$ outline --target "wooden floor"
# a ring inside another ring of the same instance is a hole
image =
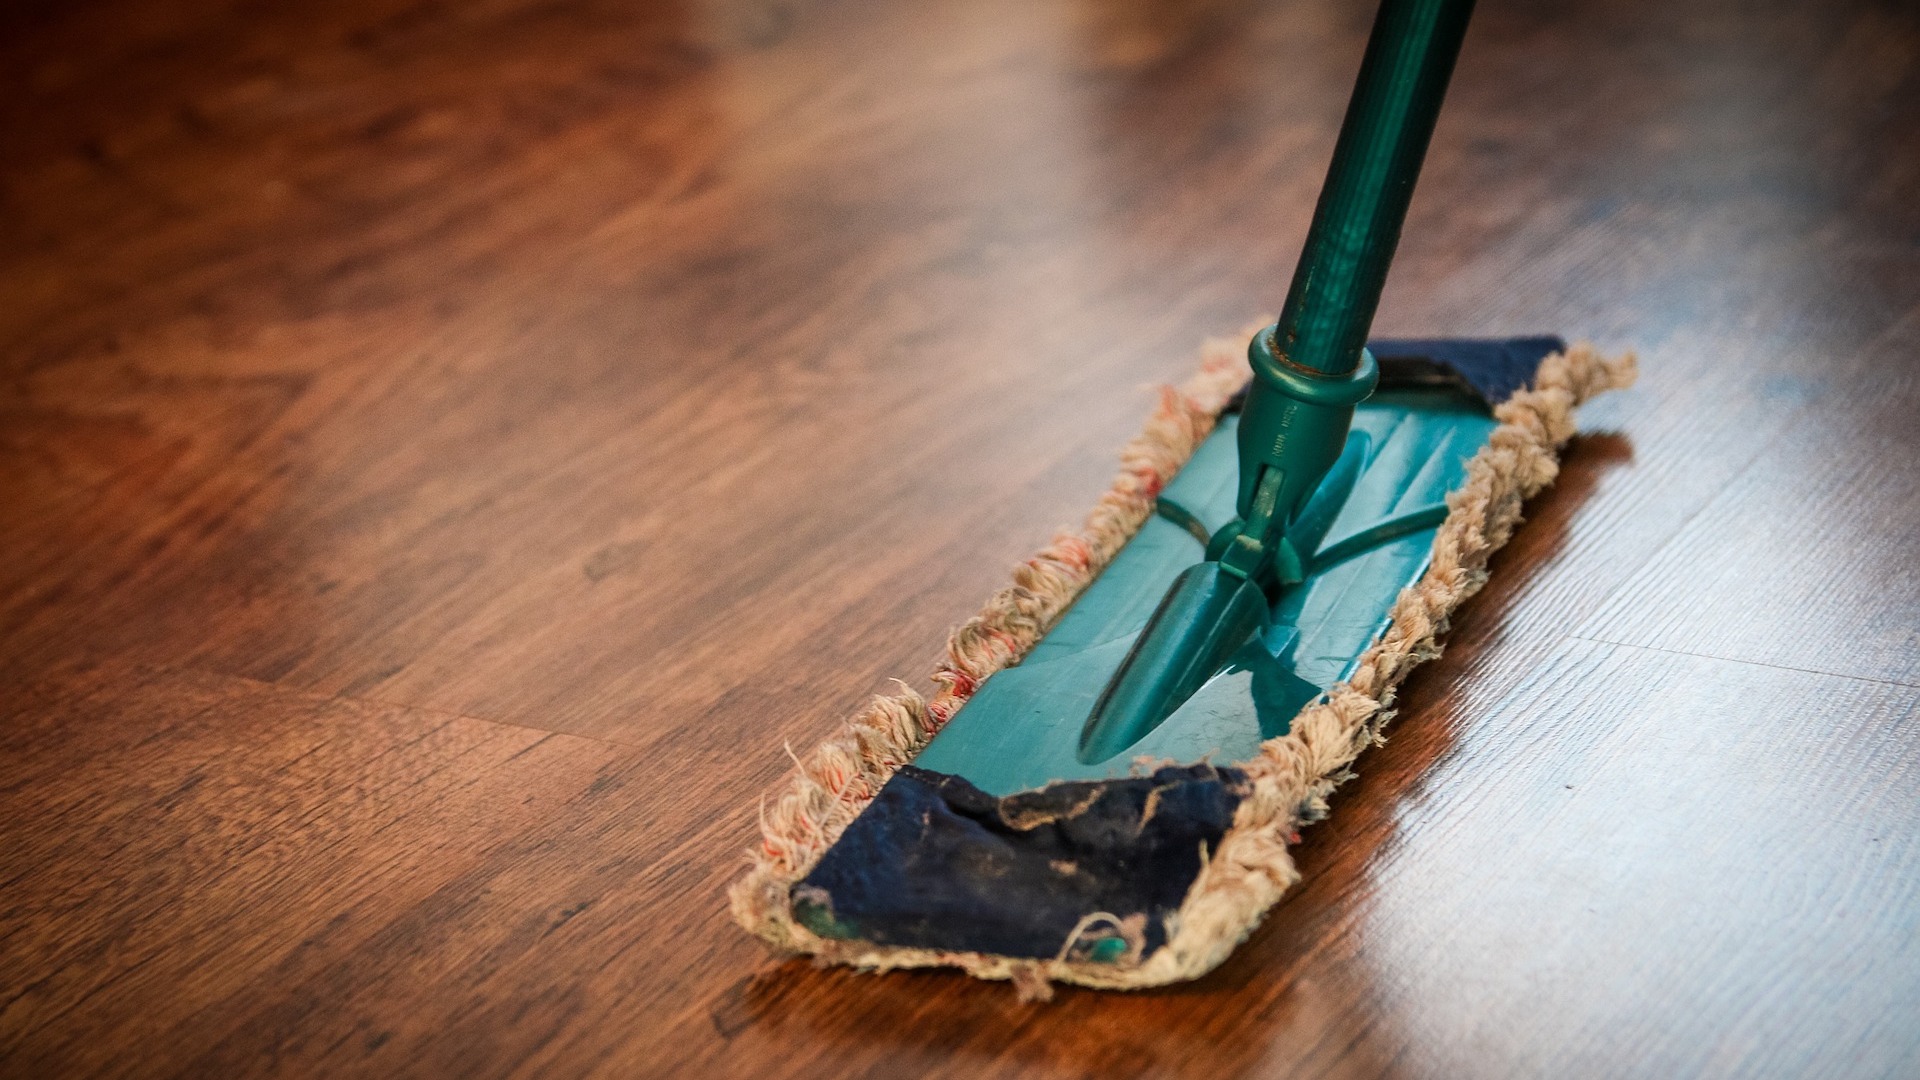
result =
[[[1411,681],[1397,726],[1298,849],[1305,880],[1225,966],[1199,983],[1130,997],[1066,990],[1047,1007],[947,973],[869,977],[773,959],[725,918],[722,895],[787,759],[897,674],[922,684],[946,631],[1101,490],[1155,383],[1182,376],[1199,339],[1276,307],[1304,231],[1370,18],[1367,3],[1066,0],[760,2],[108,0],[10,5],[0,25],[0,1075],[55,1076],[1920,1076],[1920,11],[1908,3],[1483,0],[1379,317],[1385,334],[1555,332],[1641,353],[1642,385],[1590,406],[1564,472],[1457,625],[1448,654]]]

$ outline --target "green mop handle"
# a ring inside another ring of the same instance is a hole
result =
[[[1161,723],[1270,621],[1270,604],[1285,587],[1303,581],[1309,567],[1286,533],[1297,513],[1342,452],[1356,404],[1374,389],[1379,369],[1363,346],[1471,9],[1471,0],[1383,0],[1282,318],[1256,336],[1248,349],[1255,373],[1239,423],[1238,519],[1222,527],[1209,542],[1206,558],[1177,577],[1091,710],[1080,740],[1079,759],[1089,764],[1111,759]]]
[[[1242,520],[1234,536],[1218,538],[1214,547],[1227,565],[1268,571],[1287,521],[1319,483],[1343,446],[1353,405],[1367,396],[1377,381],[1377,368],[1363,349],[1413,191],[1471,13],[1473,0],[1383,0],[1302,253],[1278,323],[1256,335],[1249,352],[1256,376],[1241,420],[1239,510]],[[1252,548],[1232,558],[1234,546]]]
[[[1328,375],[1343,376],[1356,369],[1473,7],[1472,0],[1385,0],[1381,7],[1302,253],[1277,326],[1276,352],[1292,364]]]

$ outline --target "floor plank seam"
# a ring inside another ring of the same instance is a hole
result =
[[[1920,684],[1893,679],[1880,678],[1814,668],[1799,667],[1693,651],[1619,641],[1598,637],[1576,634],[1567,636],[1565,640],[1577,641],[1672,655],[1690,657],[1740,665],[1836,678],[1857,682],[1908,689],[1920,690]]]
[[[627,753],[642,751],[644,747],[603,737],[521,723],[436,707],[361,695],[307,691],[248,676],[206,668],[196,665],[150,664],[155,669],[183,674],[191,673],[236,680],[276,692],[314,701],[347,702],[401,710],[453,720],[466,720],[550,736],[558,736],[600,744]]]

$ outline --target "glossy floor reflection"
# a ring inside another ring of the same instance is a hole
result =
[[[1375,330],[1384,336],[1558,333],[1641,354],[1640,386],[1592,403],[1560,476],[1454,627],[1448,653],[1409,681],[1395,727],[1296,850],[1304,880],[1219,972],[1164,993],[1064,993],[1046,1009],[950,974],[867,977],[770,959],[721,910],[762,794],[803,747],[893,677],[922,678],[947,631],[1103,488],[1156,383],[1183,375],[1200,340],[1273,312],[1298,251],[1369,23],[1365,7],[1305,0],[581,3],[279,5],[103,0],[0,14],[0,783],[0,1072],[9,1075],[1205,1075],[1909,1075],[1920,1070],[1914,947],[1920,526],[1911,417],[1920,406],[1920,21],[1899,3],[1481,2]]]

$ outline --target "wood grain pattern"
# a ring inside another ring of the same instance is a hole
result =
[[[1132,996],[1066,991],[1048,1008],[946,973],[870,978],[768,958],[724,918],[721,895],[785,758],[894,676],[921,677],[950,627],[1102,488],[1155,383],[1183,375],[1196,342],[1276,305],[1308,218],[1370,18],[1364,5],[1236,0],[915,3],[350,0],[327,6],[105,0],[0,12],[0,1035],[0,1075],[1905,1076],[1920,1071],[1916,983],[1920,506],[1914,482],[1920,250],[1920,21],[1908,5],[1481,1],[1379,319],[1383,334],[1558,332],[1641,351],[1642,386],[1590,406],[1562,474],[1456,625],[1449,654],[1413,677],[1394,730],[1298,852],[1306,879],[1224,969],[1193,985]]]

